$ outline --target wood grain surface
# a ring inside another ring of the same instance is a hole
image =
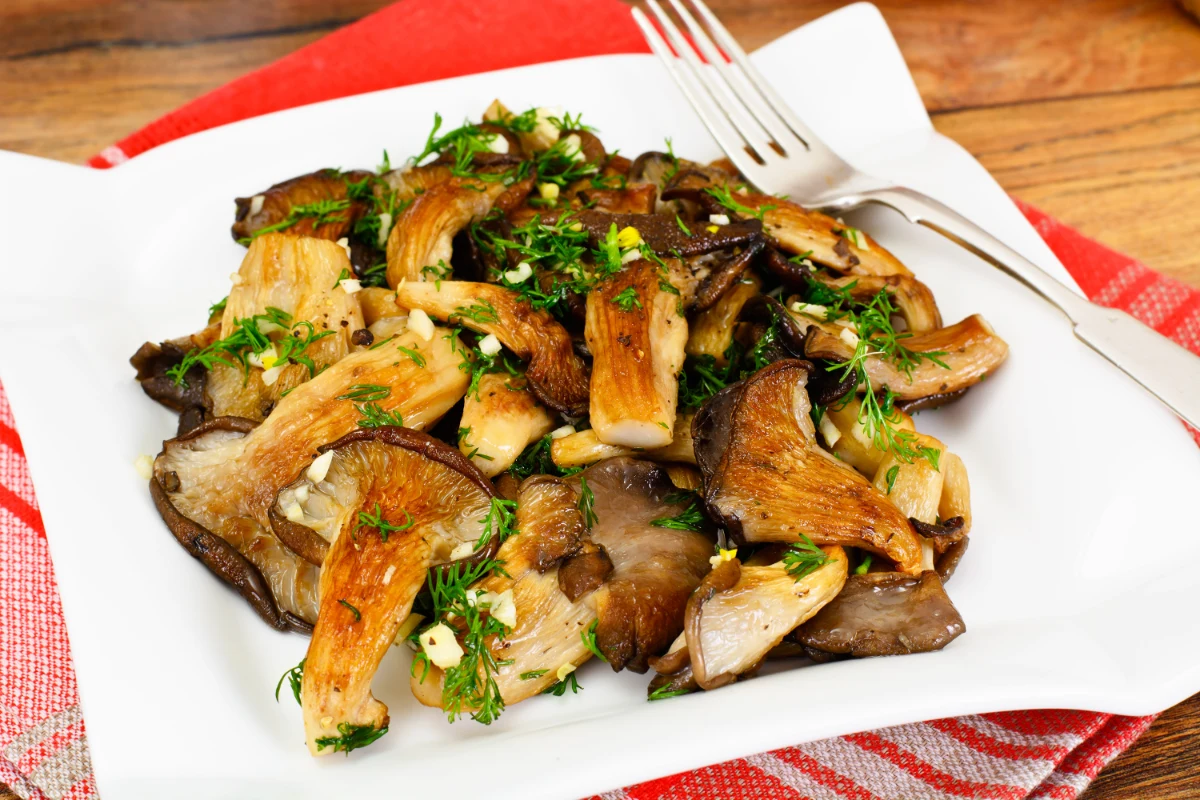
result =
[[[1200,286],[1200,49],[1200,27],[1170,0],[1111,0],[971,2],[967,0],[877,0],[901,47],[937,128],[974,153],[1007,190],[1101,241],[1193,285]],[[385,5],[381,0],[275,0],[261,3],[238,0],[3,0],[0,4],[0,148],[78,162],[171,109]],[[1200,798],[1200,699],[1199,695],[1165,713],[1139,742],[1114,762],[1085,794],[1086,800]],[[843,4],[823,0],[709,0],[746,48],[752,48]],[[837,81],[836,64],[816,79]],[[846,58],[854,58],[853,42],[847,42]]]

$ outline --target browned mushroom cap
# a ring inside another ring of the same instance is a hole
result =
[[[1007,359],[1008,347],[981,315],[973,315],[954,325],[902,339],[903,346],[916,353],[927,353],[944,363],[944,367],[930,359],[922,359],[909,375],[889,360],[875,356],[868,356],[864,365],[874,391],[889,389],[901,400],[954,393],[972,386],[999,367]],[[805,344],[805,352],[808,357],[838,362],[848,361],[855,351],[846,340],[817,326],[809,327]]]
[[[378,666],[408,614],[430,566],[468,557],[496,540],[485,524],[495,491],[485,477],[455,449],[423,433],[395,426],[358,430],[321,449],[332,457],[323,480],[315,482],[303,475],[280,495],[294,495],[303,486],[307,500],[296,517],[332,542],[321,569],[319,614],[306,657],[302,688],[302,705],[308,746],[313,755],[323,754],[316,740],[338,735],[338,725],[367,726],[378,729],[388,724],[387,707],[371,696],[370,685]]]
[[[685,625],[685,633],[693,677],[701,688],[712,689],[736,680],[738,676],[753,670],[795,628],[809,619],[840,592],[849,573],[846,552],[840,547],[828,547],[823,550],[829,561],[798,580],[789,574],[783,561],[761,566],[742,565],[737,570],[731,569],[738,559],[719,564],[689,600]]]
[[[850,576],[840,595],[796,631],[795,638],[804,645],[823,652],[861,657],[915,653],[939,650],[965,631],[963,620],[946,594],[937,573],[926,571],[916,575],[884,572]]]
[[[266,313],[268,308],[277,308],[289,313],[292,328],[263,331],[276,342],[288,336],[321,335],[303,350],[303,357],[313,364],[279,363],[270,378],[261,367],[252,367],[248,374],[241,368],[218,363],[208,375],[205,389],[207,405],[215,416],[237,416],[259,420],[269,414],[282,397],[320,371],[344,357],[352,348],[352,333],[365,327],[358,295],[346,292],[338,282],[351,268],[343,248],[331,241],[272,233],[261,236],[251,244],[237,273],[238,279],[228,295],[219,333],[221,339],[236,332],[239,321]]]
[[[453,176],[452,167],[444,164],[431,164],[422,166],[406,166],[392,170],[382,175],[381,178],[396,195],[397,200],[410,199],[450,180]]]
[[[815,262],[841,272],[859,275],[912,275],[910,271],[893,255],[867,234],[842,223],[818,211],[810,210],[788,200],[752,192],[739,192],[731,197],[739,208],[731,209],[720,204],[713,192],[733,191],[732,180],[718,171],[693,169],[679,170],[662,193],[662,199],[669,200],[678,198],[691,200],[711,211],[718,211],[733,217],[745,218],[752,214],[763,221],[763,230],[772,244],[791,254],[805,256]]]
[[[805,386],[811,366],[797,360],[784,360],[768,366],[746,380],[732,399],[727,395],[719,401],[728,410],[728,434],[712,434],[699,427],[722,424],[715,416],[699,414],[692,430],[700,433],[696,446],[698,463],[705,475],[706,501],[710,514],[732,535],[751,542],[796,542],[803,533],[819,545],[857,546],[888,557],[904,571],[918,572],[921,564],[921,544],[907,520],[893,504],[857,472],[833,458],[817,445]],[[714,469],[711,456],[715,440],[726,438],[724,450]]]
[[[593,358],[590,398],[590,422],[597,437],[605,444],[647,448],[664,447],[672,442],[678,391],[677,375],[683,365],[688,323],[679,311],[677,294],[667,290],[656,264],[640,258],[594,288],[587,296],[585,337]]]
[[[454,237],[470,223],[479,221],[490,212],[495,202],[508,188],[500,181],[490,182],[461,178],[454,178],[437,185],[414,198],[412,203],[398,216],[387,240],[387,277],[389,285],[396,289],[403,281],[413,282],[445,277],[439,270],[439,264],[451,264]],[[433,268],[433,274],[421,271],[426,268]]]
[[[591,495],[594,520],[590,531],[591,541],[605,550],[614,568],[606,582],[582,601],[595,608],[599,621],[596,631],[596,644],[615,670],[628,669],[642,674],[648,667],[648,659],[665,651],[681,630],[687,599],[708,571],[714,540],[706,533],[655,526],[652,521],[678,516],[687,505],[669,501],[678,498],[678,491],[659,465],[627,458],[607,459],[566,481],[581,490],[584,480]]]
[[[276,225],[288,219],[294,206],[315,204],[321,201],[346,201],[346,208],[325,216],[322,223],[314,226],[315,217],[304,217],[282,230],[295,235],[310,236],[333,241],[348,235],[354,223],[368,208],[367,204],[359,200],[348,200],[348,183],[356,183],[373,175],[369,172],[357,171],[342,173],[334,169],[323,169],[276,184],[255,196],[236,198],[236,217],[230,233],[236,241],[251,237],[259,231]],[[262,197],[261,205],[255,200]]]
[[[629,186],[622,188],[587,188],[579,190],[576,195],[580,203],[591,209],[613,214],[648,215],[654,212],[658,193],[653,185],[644,184],[639,186]]]
[[[472,586],[475,591],[500,593],[511,591],[516,613],[515,625],[503,638],[490,640],[489,647],[498,667],[491,673],[505,706],[535,696],[559,680],[558,669],[578,666],[592,656],[581,635],[596,618],[595,610],[583,602],[577,603],[561,591],[558,565],[564,559],[581,553],[586,544],[586,529],[575,491],[557,478],[533,475],[520,486],[516,516],[517,533],[506,540],[495,555],[503,564],[503,574],[495,573]],[[425,705],[443,707],[448,699],[445,695],[445,673],[433,664],[427,672],[418,669],[409,681],[414,696]]]
[[[284,613],[312,623],[317,617],[316,568],[283,545],[272,532],[269,512],[279,488],[291,482],[312,463],[321,446],[356,429],[362,416],[357,403],[343,397],[354,384],[375,384],[398,389],[378,401],[378,410],[401,417],[413,429],[431,425],[463,397],[470,377],[461,371],[455,342],[438,333],[427,343],[411,332],[399,338],[396,344],[419,350],[425,361],[423,368],[387,347],[352,353],[288,395],[266,421],[251,430],[254,422],[242,420],[233,425],[218,418],[186,436],[167,441],[154,464],[155,503],[171,531],[186,545],[206,533],[229,544],[259,572],[279,612],[273,615],[265,605],[252,600],[258,613],[277,628]],[[207,560],[207,564],[225,580],[246,582]]]
[[[616,214],[590,209],[575,212],[574,217],[588,233],[593,245],[598,247],[615,224],[619,232],[628,226],[636,229],[649,248],[661,256],[673,255],[692,256],[740,247],[745,248],[761,239],[762,223],[755,218],[722,225],[706,225],[689,228],[686,234],[673,217],[663,214]],[[556,214],[551,221],[557,221]]]
[[[410,281],[397,288],[397,303],[403,307],[422,310],[432,317],[464,326],[478,332],[494,334],[506,347],[520,358],[528,361],[526,375],[531,390],[546,406],[573,416],[582,415],[587,409],[589,384],[587,364],[575,353],[570,335],[547,311],[534,309],[515,292],[497,285],[459,281],[417,282]]]

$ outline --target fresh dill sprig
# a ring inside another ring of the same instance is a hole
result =
[[[366,402],[379,401],[385,399],[390,396],[391,388],[376,384],[355,384],[349,387],[348,392],[336,398],[340,400],[350,400],[358,402]]]
[[[568,689],[575,695],[584,688],[578,684],[576,671],[571,671],[564,680],[559,681],[542,691],[540,694],[558,696],[564,696]]]
[[[337,727],[340,737],[320,737],[315,740],[319,751],[331,746],[334,752],[349,752],[372,744],[388,732],[387,726],[378,729],[370,725],[354,725],[347,722],[341,722]]]
[[[765,212],[776,209],[777,205],[762,205],[755,209],[746,206],[735,199],[727,186],[706,187],[703,191],[712,197],[722,206],[737,213],[763,220]]]
[[[580,476],[580,488],[581,494],[578,504],[578,508],[584,519],[585,525],[589,530],[598,522],[598,518],[594,510],[595,499],[593,491],[589,486],[586,479]]]
[[[302,682],[306,659],[302,659],[299,663],[284,673],[277,684],[275,692],[275,698],[278,703],[280,690],[285,680],[288,682],[298,706],[302,704],[301,695]]]
[[[651,692],[648,696],[648,701],[653,702],[683,695],[690,694],[692,690],[686,689],[671,689],[669,684],[664,684]]]
[[[361,621],[362,616],[360,611],[354,606],[344,599],[339,599],[338,603],[348,609],[353,615],[356,623],[357,622]]]
[[[508,500],[496,497],[491,499],[487,515],[481,521],[485,528],[476,543],[475,551],[479,551],[491,541],[494,535],[497,540],[498,544],[502,544],[505,540],[516,533],[515,514],[518,504],[516,500]]]
[[[369,402],[363,405],[354,405],[360,416],[356,423],[358,427],[367,428],[375,428],[388,426],[403,427],[403,420],[400,411],[385,411],[377,402]]]
[[[886,493],[890,495],[894,487],[899,471],[899,465],[894,465],[888,469],[885,475],[886,485]]]
[[[499,322],[498,314],[493,304],[486,300],[479,300],[469,306],[456,308],[454,312],[447,318],[450,323],[467,319],[481,325],[486,324],[494,324]]]
[[[361,528],[375,528],[378,532],[382,541],[386,543],[391,533],[401,532],[409,529],[414,525],[414,520],[407,510],[401,510],[405,518],[404,522],[398,525],[387,522],[383,517],[380,504],[376,502],[374,514],[362,511],[358,512],[358,523],[352,532],[356,535]]]
[[[405,347],[401,345],[397,345],[397,349],[402,353],[408,356],[415,365],[420,368],[424,368],[427,362],[424,357],[419,354],[416,350]]]
[[[544,474],[559,477],[568,477],[582,471],[583,467],[573,467],[561,468],[554,464],[551,454],[553,439],[549,433],[527,447],[509,468],[508,472],[519,480],[523,480],[531,475],[538,474]]]
[[[635,306],[639,309],[643,309],[643,305],[640,299],[637,291],[633,286],[629,286],[609,300],[616,305],[624,312],[630,312]]]
[[[707,520],[694,493],[691,497],[691,501],[684,511],[674,516],[658,518],[651,521],[651,526],[680,530],[701,531]]]
[[[511,630],[488,612],[489,606],[470,587],[479,580],[491,574],[505,575],[501,562],[490,558],[475,563],[455,562],[438,570],[429,570],[428,583],[432,612],[431,621],[426,630],[443,621],[458,631],[464,653],[458,665],[444,670],[442,705],[451,723],[469,710],[472,718],[484,724],[491,724],[506,707],[494,675],[499,665],[487,645],[488,638],[502,639]],[[429,663],[428,656],[422,650],[414,657],[412,668],[414,677],[419,666],[424,665],[427,674]],[[414,630],[412,638],[419,642],[419,634]]]
[[[794,580],[798,581],[833,560],[804,534],[800,534],[800,540],[788,546],[782,558],[786,571]]]
[[[178,386],[186,385],[186,373],[198,364],[208,371],[220,364],[236,368],[240,367],[248,379],[250,367],[249,359],[253,355],[259,355],[278,345],[276,363],[298,363],[307,366],[311,379],[316,373],[315,362],[303,353],[311,344],[335,333],[331,331],[316,332],[312,323],[305,321],[292,323],[291,315],[277,308],[267,306],[266,313],[235,320],[233,333],[204,347],[189,351],[180,362],[171,367],[166,374]],[[267,332],[283,331],[289,333],[276,342],[271,340]]]
[[[538,669],[521,673],[519,676],[520,680],[524,681],[536,679],[544,675],[550,671],[547,669]]]
[[[313,230],[325,224],[347,221],[346,217],[333,215],[349,209],[351,201],[347,199],[339,199],[326,198],[311,203],[294,205],[283,220],[255,231],[250,236],[239,239],[239,243],[247,245],[262,235],[287,229],[301,221],[311,219]]]
[[[581,639],[583,643],[591,653],[603,661],[608,662],[607,658],[599,649],[596,642],[596,630],[600,620],[595,618],[589,626],[580,632]]]

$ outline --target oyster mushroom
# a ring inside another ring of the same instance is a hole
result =
[[[563,666],[577,667],[593,655],[580,636],[596,619],[595,611],[586,604],[573,602],[559,587],[559,565],[563,559],[581,551],[587,534],[575,491],[559,479],[548,476],[534,476],[523,482],[519,491],[516,521],[518,533],[508,538],[497,551],[496,559],[503,562],[504,575],[494,574],[474,585],[474,590],[499,593],[511,590],[516,610],[516,624],[502,640],[492,641],[489,648],[499,667],[492,674],[504,704],[511,705],[538,694],[560,680],[557,673]],[[433,665],[427,673],[415,672],[409,682],[415,698],[428,706],[445,707],[445,672]]]
[[[692,464],[696,463],[690,427],[695,414],[679,412],[676,416],[671,442],[663,447],[645,450],[605,444],[597,437],[595,430],[587,429],[555,439],[551,445],[551,457],[557,467],[564,468],[584,466],[609,458],[621,456],[643,456],[653,461]]]
[[[855,546],[886,557],[907,573],[921,570],[921,543],[905,516],[861,475],[817,446],[806,386],[811,365],[797,360],[785,360],[769,365],[739,385],[722,391],[708,401],[723,413],[698,414],[693,426],[698,464],[705,476],[705,499],[710,515],[734,537],[750,542],[795,542],[803,533],[820,546]]]
[[[653,521],[677,516],[686,509],[686,502],[678,502],[678,491],[663,468],[649,462],[617,457],[597,464],[566,481],[580,489],[584,480],[594,499],[591,506],[595,519],[590,530],[590,540],[605,551],[614,567],[606,582],[584,600],[595,608],[599,619],[595,642],[614,670],[627,669],[641,673],[647,670],[649,658],[666,650],[681,629],[687,599],[709,569],[714,539],[707,533],[652,525]]]
[[[595,646],[615,670],[646,671],[650,658],[665,650],[681,631],[687,600],[708,570],[713,541],[708,534],[651,525],[654,520],[677,515],[683,507],[670,501],[677,492],[664,470],[652,463],[615,457],[566,480],[536,475],[521,484],[517,517],[518,533],[506,540],[497,553],[509,577],[494,575],[475,585],[477,589],[498,592],[511,588],[516,606],[516,625],[506,637],[489,645],[498,667],[492,674],[504,703],[509,705],[541,692],[562,678],[559,672],[575,668],[593,655],[580,634],[593,632]],[[444,673],[433,667],[427,676],[412,677],[413,695],[426,705],[443,706]],[[591,500],[587,517],[579,510],[585,483]]]
[[[263,368],[273,366],[265,361],[245,371],[240,367],[217,362],[209,374],[204,390],[213,416],[234,416],[262,420],[286,394],[320,370],[340,360],[352,349],[351,333],[365,327],[358,297],[340,287],[339,278],[349,274],[350,264],[344,249],[332,241],[273,233],[258,237],[250,246],[237,273],[238,279],[229,293],[218,337],[224,340],[240,328],[239,320],[248,320],[276,308],[286,314],[290,329],[258,323],[257,330],[273,340],[278,351],[280,339],[310,337],[313,341],[292,359],[269,371]]]
[[[507,188],[501,181],[486,182],[473,179],[453,178],[436,185],[414,198],[412,202],[397,218],[387,239],[387,279],[390,286],[397,288],[403,282],[423,281],[430,277],[422,270],[451,264],[454,237],[471,223],[483,219]]]
[[[963,620],[946,594],[937,573],[925,571],[915,575],[881,572],[850,576],[842,592],[794,633],[795,640],[822,653],[860,657],[906,654],[939,650],[965,631]]]
[[[208,373],[199,363],[188,370],[181,383],[177,383],[167,372],[182,361],[188,352],[208,346],[219,337],[220,322],[210,325],[198,333],[156,344],[151,342],[145,342],[129,360],[136,372],[136,379],[146,394],[164,406],[180,413],[178,434],[183,435],[211,416],[210,402],[204,392]]]
[[[794,629],[811,618],[841,591],[848,574],[847,556],[842,547],[824,547],[826,562],[798,580],[790,574],[784,561],[759,566],[743,565],[735,559],[719,564],[689,599],[685,625],[685,635],[692,674],[700,688],[712,689],[733,681],[741,674],[752,671]]]
[[[875,391],[890,389],[900,401],[961,391],[974,385],[1001,365],[1007,359],[1008,347],[981,315],[975,314],[951,326],[905,338],[901,342],[905,348],[916,353],[927,353],[941,361],[945,367],[929,359],[922,359],[908,374],[886,358],[867,356],[864,367]],[[839,362],[853,358],[855,348],[845,339],[818,326],[808,328],[805,350],[807,357]]]
[[[339,726],[380,730],[388,725],[387,707],[370,693],[370,681],[408,614],[430,567],[475,554],[491,535],[484,524],[496,493],[489,481],[456,450],[426,434],[405,428],[382,427],[355,431],[320,449],[331,458],[325,476],[316,483],[305,473],[279,493],[276,505],[292,503],[301,508],[300,522],[331,542],[321,567],[319,584],[320,608],[306,657],[302,686],[302,703],[307,743],[312,754],[322,755],[321,738],[338,736]],[[295,499],[302,490],[306,500]]]
[[[438,334],[427,343],[411,332],[397,339],[399,345],[422,348],[424,367],[398,355],[389,347],[352,353],[289,394],[262,424],[236,418],[216,418],[185,436],[167,441],[155,462],[150,486],[156,507],[179,542],[243,595],[266,622],[279,629],[303,627],[317,619],[316,568],[283,545],[272,532],[269,512],[278,489],[314,462],[320,447],[358,428],[366,405],[345,398],[350,387],[372,385],[389,388],[387,396],[374,401],[374,409],[415,429],[431,426],[464,395],[470,378],[458,368],[461,360],[452,341]],[[215,542],[223,541],[247,563],[238,562]]]
[[[718,367],[727,364],[725,353],[733,342],[735,326],[745,304],[761,291],[762,281],[751,272],[736,283],[711,306],[697,315],[690,325],[689,337],[685,350],[688,356],[712,356]]]
[[[640,258],[588,293],[585,336],[593,358],[590,419],[595,434],[604,444],[643,448],[664,447],[672,442],[678,391],[677,374],[683,365],[688,322],[679,312],[676,294],[663,289],[664,280],[653,262]]]
[[[522,377],[503,374],[489,374],[481,377],[476,392],[465,397],[460,426],[459,448],[484,475],[491,478],[506,470],[529,444],[540,439],[556,427],[556,417],[540,404],[527,387]]]
[[[664,200],[687,199],[708,209],[743,219],[752,216],[762,220],[764,233],[775,246],[794,255],[800,255],[842,273],[865,275],[911,275],[911,271],[870,236],[818,211],[807,209],[792,201],[752,192],[730,192],[736,183],[719,171],[694,169],[679,170],[664,188],[661,195]]]
[[[296,235],[309,236],[332,241],[348,236],[355,222],[369,208],[365,202],[348,199],[348,183],[356,183],[373,176],[371,172],[357,171],[342,173],[334,169],[323,169],[281,182],[254,196],[235,198],[236,216],[231,231],[233,238],[238,241],[252,237],[264,229],[280,230]],[[304,217],[285,228],[275,228],[290,218],[292,210],[297,206],[318,204],[323,201],[341,203],[342,207],[320,217]]]
[[[587,365],[574,349],[570,335],[548,312],[535,309],[512,290],[493,284],[443,280],[438,282],[407,282],[397,288],[397,303],[402,307],[421,310],[430,316],[486,334],[494,334],[506,348],[527,362],[526,379],[532,392],[544,405],[572,416],[581,416],[587,409],[589,382]]]

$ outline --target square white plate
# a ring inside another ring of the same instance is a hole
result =
[[[235,197],[321,166],[371,166],[386,145],[395,158],[419,150],[436,109],[449,121],[476,117],[495,96],[514,108],[554,104],[582,112],[610,147],[635,155],[673,137],[677,152],[701,160],[718,152],[653,57],[629,55],[567,61],[384,91],[251,119],[169,143],[106,173],[0,152],[0,370],[25,442],[61,589],[98,783],[104,798],[328,798],[391,790],[411,796],[574,797],[766,749],[853,731],[943,716],[1017,708],[1070,707],[1134,714],[1158,711],[1200,689],[1200,640],[1196,639],[1200,544],[1194,507],[1200,456],[1175,419],[1073,338],[1063,318],[996,271],[945,241],[882,210],[853,215],[932,287],[949,322],[981,311],[1012,345],[1010,362],[958,404],[921,416],[918,423],[962,455],[971,473],[976,521],[971,550],[949,588],[969,631],[941,653],[785,670],[714,692],[647,704],[646,678],[587,664],[579,696],[537,698],[508,710],[496,725],[447,724],[438,711],[418,706],[408,693],[406,654],[395,648],[376,681],[375,693],[391,707],[391,732],[376,745],[347,758],[311,759],[304,747],[299,708],[271,697],[278,676],[304,654],[305,638],[269,631],[248,607],[177,546],[156,514],[132,464],[138,453],[154,454],[174,429],[174,417],[141,394],[126,360],[142,342],[188,333],[203,323],[207,305],[224,295],[244,251],[228,237]],[[861,166],[925,190],[977,220],[1068,283],[1067,274],[989,175],[962,149],[933,131],[901,56],[877,10],[859,3],[793,32],[754,55],[760,67],[819,134]]]

